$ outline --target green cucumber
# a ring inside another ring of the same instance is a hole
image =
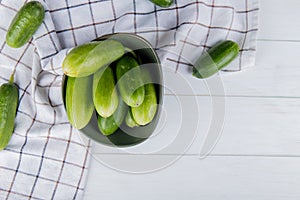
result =
[[[135,122],[140,125],[145,125],[151,122],[155,116],[157,109],[157,100],[155,88],[153,83],[149,83],[144,86],[145,90],[145,95],[143,103],[138,107],[133,107],[131,108],[132,116]]]
[[[126,104],[132,107],[137,107],[142,104],[145,94],[144,85],[143,83],[141,71],[138,63],[135,59],[129,56],[124,56],[117,62],[116,67],[116,76],[118,81],[117,84],[118,87],[123,100]]]
[[[4,149],[7,145],[9,142],[13,132],[14,128],[14,123],[16,115],[19,98],[18,94],[18,90],[17,86],[13,83],[14,79],[13,78],[14,75],[12,75],[9,82],[1,85],[0,90],[0,151]]]
[[[67,78],[66,93],[66,109],[69,121],[75,128],[80,129],[84,128],[89,122],[92,116],[94,110],[94,106],[92,96],[92,78],[93,77],[89,76],[87,77],[83,77],[79,78],[69,77]]]
[[[102,134],[107,136],[113,134],[119,127],[122,123],[126,115],[128,108],[127,104],[126,104],[123,102],[121,97],[119,97],[119,104],[116,110],[113,114],[113,115],[107,118],[104,118],[100,116],[98,116],[98,127],[100,130]]]
[[[133,118],[131,110],[129,109],[125,119],[125,122],[127,126],[132,128],[135,127],[139,126],[135,121]]]
[[[108,65],[123,56],[125,52],[125,48],[120,42],[113,40],[105,40],[103,41],[91,42],[80,45],[72,49],[65,58],[63,62],[62,69],[64,73],[68,76],[73,77],[84,77],[93,74],[98,70],[103,67]]]
[[[94,74],[93,79],[93,99],[94,105],[98,114],[102,117],[106,118],[111,116],[114,113],[118,106],[118,96],[117,91],[115,87],[114,75],[112,69],[108,66],[109,67],[104,67],[99,70]]]
[[[233,41],[229,40],[225,40],[225,41],[220,42],[215,45],[206,52],[199,57],[194,66],[193,71],[193,76],[197,77],[198,78],[207,78],[213,75],[226,66],[232,61],[236,58],[239,52],[239,47],[237,43]]]
[[[32,1],[27,3],[21,8],[13,19],[7,32],[6,37],[6,43],[10,46],[14,48],[18,48],[22,46],[30,40],[30,39],[42,23],[43,22],[45,13],[43,5],[40,2],[36,1]]]
[[[161,7],[170,7],[173,3],[174,0],[149,0],[152,2],[157,5]]]

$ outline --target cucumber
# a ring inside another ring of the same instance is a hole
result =
[[[66,109],[69,121],[75,128],[80,129],[84,128],[89,122],[92,116],[94,110],[94,106],[92,98],[92,78],[93,77],[89,76],[87,77],[83,77],[79,78],[69,77],[67,78],[66,95]]]
[[[198,78],[207,78],[213,75],[226,66],[232,61],[236,58],[239,52],[239,47],[237,43],[233,41],[229,40],[225,40],[225,41],[220,42],[215,45],[206,52],[199,57],[194,66],[193,71],[193,76],[197,77]]]
[[[30,39],[42,23],[44,19],[45,13],[43,5],[40,2],[36,1],[32,1],[27,3],[21,8],[13,19],[7,32],[6,37],[6,43],[10,46],[14,48],[18,48],[21,47],[30,40]]]
[[[133,118],[131,110],[129,109],[125,119],[125,122],[127,126],[132,128],[135,127],[139,126],[135,121]]]
[[[102,134],[107,136],[113,134],[119,127],[122,123],[126,115],[128,108],[127,104],[126,104],[123,102],[121,97],[119,97],[119,103],[117,108],[113,115],[107,118],[104,118],[100,116],[98,116],[98,127]]]
[[[135,122],[140,125],[145,125],[151,122],[153,119],[156,113],[157,109],[157,101],[156,92],[154,86],[155,85],[151,83],[144,85],[145,91],[145,95],[143,103],[138,107],[133,107],[131,108],[132,116]]]
[[[173,0],[149,0],[152,2],[157,5],[161,7],[169,7],[173,4]]]
[[[137,107],[141,105],[144,99],[145,94],[144,85],[143,83],[141,71],[138,63],[135,59],[131,57],[126,55],[127,56],[124,56],[117,62],[116,67],[116,76],[118,81],[117,84],[118,87],[123,100],[126,104],[132,107]]]
[[[94,105],[98,114],[102,117],[106,118],[111,116],[114,113],[118,106],[118,96],[117,91],[115,87],[114,75],[112,69],[108,66],[109,67],[104,67],[99,70],[94,74],[93,79],[93,99]]]
[[[14,79],[13,78],[14,75],[12,75],[9,82],[1,85],[0,90],[0,151],[4,149],[7,145],[9,142],[13,132],[14,128],[14,123],[16,115],[19,98],[18,90],[17,86],[13,83]]]
[[[105,40],[103,41],[91,42],[80,45],[72,49],[65,58],[63,62],[62,69],[64,73],[68,76],[73,77],[84,77],[93,74],[98,70],[103,67],[108,65],[123,56],[125,52],[125,48],[120,42],[113,40]]]

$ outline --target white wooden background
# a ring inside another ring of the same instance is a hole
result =
[[[112,161],[116,166],[135,155],[124,152],[120,153],[110,148],[97,145],[93,146],[92,152],[93,156],[89,173],[84,199],[88,200],[96,199],[115,200],[119,199],[144,200],[186,199],[223,200],[227,199],[234,200],[246,199],[257,200],[300,200],[300,194],[300,36],[300,0],[260,0],[260,20],[256,66],[248,70],[223,77],[224,86],[226,91],[226,119],[223,132],[219,141],[210,155],[204,159],[199,159],[199,152],[203,139],[201,134],[196,137],[189,150],[176,162],[165,168],[151,173],[135,174],[120,172],[102,164],[98,159]],[[176,127],[178,111],[175,96],[168,93],[165,97],[166,112],[172,112],[168,116],[166,125],[170,131],[157,136],[141,147],[135,148],[131,151],[140,152],[134,159],[143,161],[152,157],[156,159],[166,160],[181,153],[174,150],[167,154],[143,155],[146,153],[163,144],[168,144]],[[199,132],[207,130],[211,111],[211,98],[203,82],[193,79],[191,83],[198,94],[189,94],[179,85],[171,86],[179,95],[180,103],[187,106],[196,99],[200,110],[199,115],[203,115],[199,128]],[[166,84],[173,85],[176,81],[170,83],[166,80]],[[127,168],[136,168],[127,163]]]

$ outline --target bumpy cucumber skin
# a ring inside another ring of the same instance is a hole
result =
[[[102,117],[106,118],[111,116],[116,110],[119,102],[118,97],[117,91],[115,86],[114,75],[112,69],[108,66],[109,67],[104,67],[96,72],[93,77],[93,99],[94,105],[98,114]]]
[[[133,118],[131,110],[129,109],[125,119],[125,122],[127,126],[132,128],[135,127],[139,126],[135,121]]]
[[[235,42],[230,40],[226,40],[216,44],[205,53],[199,57],[194,66],[193,71],[193,76],[203,79],[203,78],[207,78],[213,75],[226,66],[232,61],[236,58],[239,52],[239,45]]]
[[[120,42],[113,40],[103,40],[105,41],[100,41],[87,43],[76,47],[71,50],[65,58],[63,62],[62,69],[64,73],[68,76],[73,77],[84,77],[93,74],[98,70],[103,67],[108,65],[123,56],[125,52],[125,48]]]
[[[157,109],[157,101],[156,92],[154,86],[155,85],[151,83],[145,85],[145,95],[143,103],[138,107],[133,107],[131,108],[132,116],[135,122],[140,125],[145,125],[151,122],[155,116]]]
[[[22,46],[30,40],[30,39],[42,23],[44,19],[45,13],[43,5],[39,2],[35,1],[31,1],[31,2],[26,3],[19,11],[13,19],[8,30],[6,37],[6,43],[10,46],[14,48],[18,48]]]
[[[87,77],[83,77],[79,78],[69,77],[67,78],[66,95],[66,109],[68,117],[70,122],[75,128],[80,129],[84,128],[89,122],[92,116],[94,110],[94,106],[92,98],[92,78],[93,77],[89,76]]]
[[[9,142],[13,132],[14,128],[14,124],[19,98],[18,90],[17,86],[13,83],[13,79],[8,83],[3,84],[0,88],[0,151],[4,149],[7,145]]]
[[[141,71],[139,65],[135,59],[129,56],[124,56],[117,62],[116,69],[116,76],[118,81],[117,84],[118,87],[123,100],[126,104],[132,107],[137,107],[141,105],[144,99],[145,93],[144,85],[143,83]]]
[[[149,0],[152,2],[157,5],[161,7],[169,7],[173,4],[173,0]]]
[[[98,127],[102,134],[107,136],[112,134],[117,130],[124,120],[125,117],[128,109],[128,105],[123,102],[121,96],[119,99],[119,103],[117,108],[113,115],[107,118],[104,118],[100,116],[98,116]]]

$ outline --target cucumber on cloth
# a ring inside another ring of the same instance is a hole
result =
[[[11,75],[11,77],[8,83],[2,84],[0,88],[0,151],[4,149],[7,145],[9,142],[13,132],[14,128],[14,123],[16,115],[18,103],[19,103],[19,97],[18,90],[17,86],[13,83],[14,79],[13,76],[15,75]]]
[[[10,46],[14,48],[18,48],[21,47],[30,40],[30,39],[42,23],[44,19],[45,13],[43,5],[40,2],[36,1],[32,1],[27,3],[21,8],[13,19],[7,32],[6,37],[6,43]]]
[[[205,52],[199,57],[194,66],[193,71],[193,76],[197,77],[198,78],[207,78],[213,75],[226,66],[232,61],[236,58],[239,52],[239,47],[237,43],[233,41],[229,40],[225,40],[218,43],[211,48],[206,52]]]

